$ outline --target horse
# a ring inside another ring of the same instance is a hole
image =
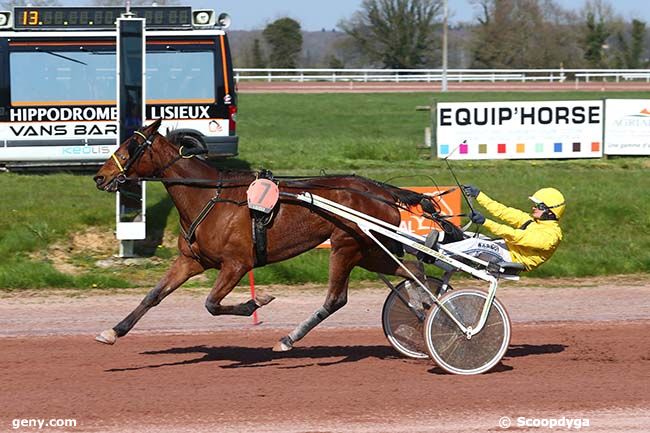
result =
[[[350,272],[356,266],[382,274],[409,277],[403,269],[353,223],[295,198],[292,194],[303,192],[313,193],[394,225],[400,222],[399,206],[420,206],[431,211],[439,211],[439,207],[424,195],[355,175],[333,175],[276,181],[280,195],[271,218],[266,219],[265,261],[259,263],[259,247],[252,224],[254,220],[246,201],[247,187],[260,176],[260,172],[217,169],[173,139],[158,133],[161,119],[137,131],[122,143],[94,176],[96,187],[102,191],[115,192],[123,182],[133,178],[162,181],[180,215],[181,234],[178,239],[179,254],[162,278],[134,310],[115,326],[100,333],[95,340],[111,345],[129,332],[142,316],[190,278],[210,268],[219,269],[218,276],[205,302],[206,309],[213,315],[233,315],[248,316],[275,298],[261,293],[245,302],[233,305],[221,304],[223,300],[253,267],[288,259],[314,248],[329,238],[331,242],[328,289],[323,305],[275,344],[273,351],[288,351],[314,327],[346,304]],[[420,279],[425,275],[422,262],[403,260],[405,267]],[[389,239],[379,238],[392,251],[399,253],[401,245]]]

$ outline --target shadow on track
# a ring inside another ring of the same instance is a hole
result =
[[[503,360],[514,358],[536,355],[541,355],[559,353],[564,351],[567,346],[560,344],[544,344],[540,345],[521,344],[517,345],[510,345],[502,361],[489,371],[482,374],[491,374],[504,372],[513,370],[514,368],[508,365],[504,364]],[[450,374],[438,366],[428,370],[429,373],[443,375]]]
[[[559,353],[563,352],[567,346],[560,344],[546,344],[538,345],[522,344],[517,345],[511,345],[504,356],[504,358],[512,358],[528,356],[535,355],[541,355]]]
[[[211,346],[200,345],[194,346],[173,348],[164,350],[142,352],[142,355],[201,355],[192,359],[172,362],[131,367],[107,369],[106,372],[121,372],[196,364],[210,362],[231,362],[219,367],[224,368],[276,367],[280,369],[291,369],[315,366],[329,366],[352,362],[357,362],[368,358],[387,359],[400,359],[413,362],[429,362],[400,357],[390,346],[373,345],[367,346],[317,346],[302,348],[296,348],[289,352],[274,352],[269,348],[258,348],[234,346],[215,347]],[[505,354],[504,359],[528,356],[549,354],[562,352],[567,346],[559,344],[529,345],[512,345]],[[490,374],[513,370],[513,368],[501,362],[486,374]],[[438,366],[427,371],[433,374],[448,374]],[[281,360],[290,360],[303,361],[293,365],[277,362]],[[303,362],[310,359],[313,362]]]
[[[397,359],[401,357],[389,346],[374,345],[366,346],[316,346],[301,348],[296,348],[289,352],[274,352],[269,348],[259,348],[232,346],[215,347],[200,345],[201,346],[182,347],[163,350],[142,352],[143,355],[202,355],[192,359],[173,362],[147,365],[136,367],[117,368],[107,369],[106,372],[117,372],[186,365],[210,362],[231,362],[219,367],[227,368],[276,367],[282,369],[290,369],[314,366],[328,366],[352,362],[357,362],[367,358],[390,359]],[[301,361],[293,365],[287,365],[278,361],[287,359]],[[312,360],[312,362],[303,362],[306,360]]]

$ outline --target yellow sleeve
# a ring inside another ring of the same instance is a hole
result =
[[[483,225],[485,228],[498,237],[505,239],[510,240],[517,236],[516,231],[518,230],[506,225],[500,224],[490,219],[486,218],[485,222]]]
[[[514,244],[520,247],[527,248],[531,248],[546,251],[554,249],[561,239],[561,235],[558,237],[554,230],[542,229],[529,229],[525,230],[517,229],[498,223],[487,218],[483,226],[497,236],[503,238],[508,243]]]
[[[530,215],[518,209],[508,207],[488,197],[485,193],[481,192],[477,197],[478,203],[486,209],[491,214],[509,224],[514,226],[519,227],[528,221],[532,219]]]

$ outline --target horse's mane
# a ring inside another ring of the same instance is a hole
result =
[[[204,153],[204,145],[194,136],[183,131],[175,130],[170,130],[164,136],[167,141],[178,148],[184,146],[192,150],[196,148],[194,160],[201,163],[204,167],[215,173],[215,181],[238,181],[256,177],[257,172],[249,170],[242,170],[223,168],[218,168],[207,162],[202,153]]]

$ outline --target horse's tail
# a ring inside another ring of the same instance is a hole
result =
[[[389,191],[398,205],[405,206],[415,206],[420,205],[422,210],[432,215],[433,219],[437,222],[440,227],[445,234],[442,243],[447,243],[460,241],[466,238],[462,229],[443,217],[439,217],[441,210],[440,205],[433,200],[428,196],[412,191],[400,188],[387,184],[383,184],[385,188]]]
[[[439,205],[428,196],[410,190],[404,189],[388,184],[382,183],[382,186],[390,193],[397,204],[404,206],[415,206],[420,205],[424,211],[430,214],[435,214],[441,211]]]
[[[441,243],[445,244],[448,243],[460,241],[465,239],[466,237],[462,229],[451,222],[445,219],[441,219],[437,221],[442,230],[445,234]]]

